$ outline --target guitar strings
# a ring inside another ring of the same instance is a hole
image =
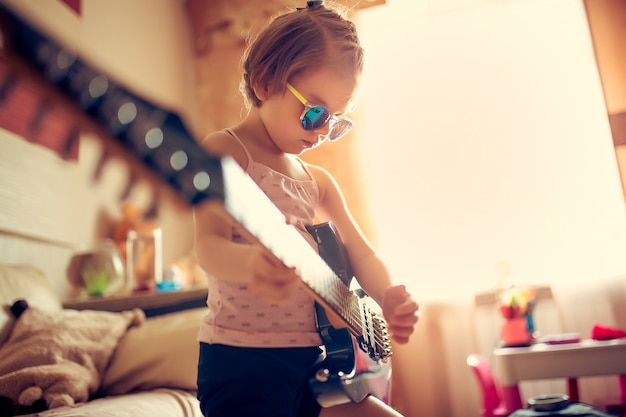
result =
[[[365,305],[362,306],[364,310],[363,314],[369,316],[367,321],[361,315],[361,306],[357,299],[355,294],[346,287],[338,276],[331,270],[321,282],[325,286],[329,296],[325,298],[332,299],[337,307],[344,306],[342,316],[349,316],[353,323],[358,323],[362,335],[365,339],[367,332],[367,341],[371,340],[373,336],[376,346],[372,346],[376,351],[386,357],[390,349],[389,337],[382,334],[386,332],[386,325],[381,325],[383,322],[380,316]],[[369,326],[364,326],[364,321],[372,324]]]

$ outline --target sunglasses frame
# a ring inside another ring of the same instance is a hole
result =
[[[298,91],[289,82],[285,85],[289,91],[303,104],[305,108],[300,117],[302,127],[306,130],[315,130],[323,127],[330,123],[329,129],[326,137],[331,141],[335,141],[341,138],[352,129],[353,125],[352,120],[346,117],[333,115],[327,108],[320,105],[315,105],[310,102]],[[306,129],[304,120],[308,112],[315,108],[321,108],[328,116],[320,126]],[[334,136],[331,135],[335,126],[340,125],[346,126],[338,135]]]

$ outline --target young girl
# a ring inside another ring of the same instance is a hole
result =
[[[334,222],[347,249],[354,273],[361,287],[381,306],[393,341],[406,344],[417,322],[418,306],[402,285],[394,286],[384,265],[353,219],[337,184],[326,170],[306,163],[296,156],[326,141],[339,140],[353,125],[344,115],[352,102],[362,69],[363,53],[353,23],[319,1],[308,1],[307,7],[276,17],[248,48],[245,57],[242,90],[249,104],[249,113],[243,122],[229,129],[212,133],[202,143],[211,154],[231,155],[246,171],[284,214],[288,222],[316,247],[305,226],[326,221]],[[308,381],[320,356],[322,342],[315,323],[314,301],[301,287],[294,269],[276,263],[263,247],[247,241],[234,224],[221,217],[212,204],[195,208],[196,238],[198,259],[209,280],[208,312],[199,333],[198,397],[205,417],[244,416],[398,416],[394,410],[372,396],[358,403],[349,403],[321,409],[311,392]]]

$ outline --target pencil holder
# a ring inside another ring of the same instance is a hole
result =
[[[501,332],[500,336],[502,345],[507,346],[522,346],[529,345],[532,340],[532,334],[529,330],[528,325],[528,319],[524,316],[519,316],[513,318],[505,319],[501,326]]]
[[[501,292],[499,303],[499,310],[503,319],[500,331],[501,344],[505,346],[526,346],[532,343],[536,329],[535,328],[533,313],[536,303],[536,290],[532,287],[527,287],[513,286]]]

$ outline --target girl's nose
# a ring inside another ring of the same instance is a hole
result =
[[[317,138],[317,142],[315,143],[314,147],[316,147],[322,144],[327,138],[327,134],[318,134]]]
[[[319,143],[323,142],[326,138],[329,132],[330,123],[326,123],[326,124],[318,129],[315,129],[314,132],[318,134],[319,142]]]

